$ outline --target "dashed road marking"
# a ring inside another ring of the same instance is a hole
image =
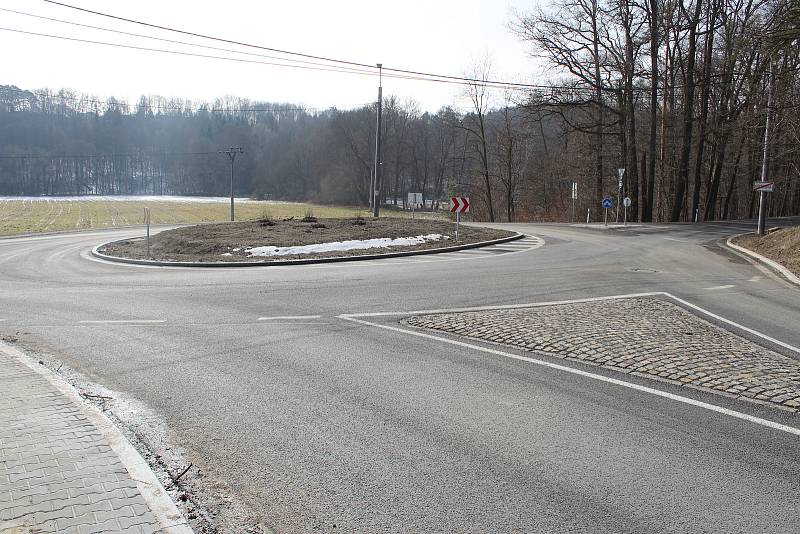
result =
[[[140,324],[144,325],[151,324],[161,324],[167,322],[164,320],[133,319],[129,320],[83,320],[79,321],[79,324],[119,324],[123,325],[127,324],[134,325]]]
[[[319,319],[323,316],[319,315],[299,315],[297,316],[273,316],[259,317],[257,321],[288,321],[299,320],[297,321],[308,320]]]
[[[735,285],[722,285],[718,286],[715,286],[703,288],[705,290],[711,291],[715,290],[719,290],[728,289],[736,287]]]

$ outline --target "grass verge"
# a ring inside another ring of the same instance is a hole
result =
[[[780,229],[770,232],[763,236],[759,236],[755,234],[748,234],[735,239],[731,242],[737,245],[744,247],[783,265],[795,275],[800,276],[800,227]]]

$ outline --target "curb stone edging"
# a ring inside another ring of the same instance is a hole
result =
[[[744,247],[732,243],[732,240],[750,234],[751,232],[746,233],[728,237],[725,245],[758,261],[766,265],[779,273],[790,282],[796,285],[800,286],[800,278],[799,278],[787,268],[777,262]]]
[[[0,341],[0,350],[18,361],[42,377],[77,407],[81,412],[101,433],[135,482],[142,497],[159,523],[161,531],[170,534],[193,534],[193,530],[185,519],[148,464],[122,433],[97,407],[84,401],[70,384],[47,367],[34,364],[22,351]]]
[[[414,251],[400,251],[381,254],[374,254],[350,256],[339,256],[324,258],[316,258],[270,261],[238,262],[176,262],[153,260],[145,260],[112,256],[99,252],[100,248],[116,242],[114,241],[98,245],[92,249],[91,254],[96,257],[107,261],[121,263],[152,266],[183,267],[227,268],[262,267],[274,266],[301,265],[382,259],[400,257],[444,253],[485,247],[509,242],[525,238],[526,234],[517,233],[513,235],[498,239],[461,245]]]

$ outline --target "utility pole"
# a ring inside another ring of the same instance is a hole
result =
[[[619,224],[619,208],[621,200],[621,196],[623,187],[623,177],[625,173],[625,168],[618,168],[618,189],[617,202],[615,210],[616,214],[616,223]]]
[[[372,193],[373,217],[379,217],[380,203],[379,194],[380,194],[382,171],[382,157],[381,152],[382,134],[381,130],[382,126],[382,64],[378,62],[377,67],[379,70],[379,85],[378,92],[377,115],[376,140],[374,173]]]
[[[230,220],[232,223],[235,219],[234,214],[234,162],[237,154],[244,154],[242,147],[230,147],[229,149],[218,152],[221,154],[225,154],[229,157],[230,163]]]
[[[768,85],[768,101],[767,105],[765,126],[761,180],[762,183],[767,181],[768,171],[768,159],[769,139],[771,123],[771,114],[773,103],[773,93],[774,73],[772,60],[770,58]],[[762,236],[765,234],[766,213],[766,197],[764,191],[760,191],[757,235]]]

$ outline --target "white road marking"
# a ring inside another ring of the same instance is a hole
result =
[[[347,317],[371,317],[413,315],[484,311],[508,309],[528,308],[564,304],[601,301],[625,298],[648,297],[668,294],[661,292],[648,292],[600,297],[592,297],[579,299],[510,305],[498,305],[443,309],[435,309],[408,311],[381,312],[350,314],[343,314]]]
[[[750,328],[720,316],[704,309],[685,300],[679,298],[669,293],[664,292],[662,294],[688,307],[698,311],[721,322],[731,325],[741,330],[761,338],[774,344],[800,354],[800,348],[794,346],[776,339]]]
[[[721,285],[719,286],[715,286],[703,288],[705,290],[710,290],[708,291],[727,289],[737,287],[734,285]]]
[[[574,299],[570,299],[558,301],[540,302],[511,305],[500,305],[457,308],[405,311],[361,313],[339,315],[340,319],[346,317],[350,318],[435,314],[494,310],[527,308],[566,304],[603,301],[627,298],[632,298],[662,296],[672,299],[690,308],[700,312],[721,322],[728,324],[774,344],[800,354],[800,348],[778,340],[767,335],[713,313],[667,292],[646,292]]]
[[[762,280],[763,278],[763,276],[759,275],[755,275],[749,279],[748,278],[748,282],[758,282]]]
[[[167,322],[164,320],[148,320],[144,319],[142,320],[132,319],[130,320],[82,320],[78,322],[81,324],[144,324],[161,324]]]
[[[704,402],[633,383],[534,358],[510,353],[490,348],[402,328],[374,323],[356,318],[352,316],[340,315],[339,317],[345,320],[365,325],[400,333],[404,335],[411,335],[478,351],[501,356],[538,365],[595,380],[635,390],[726,415],[794,435],[800,436],[800,429],[778,423]]]
[[[684,243],[690,243],[690,241],[688,241],[680,239],[668,237],[663,237],[663,239],[675,242]]]
[[[257,321],[278,321],[283,320],[285,321],[319,319],[323,316],[319,315],[300,315],[298,316],[279,316],[259,317]]]

